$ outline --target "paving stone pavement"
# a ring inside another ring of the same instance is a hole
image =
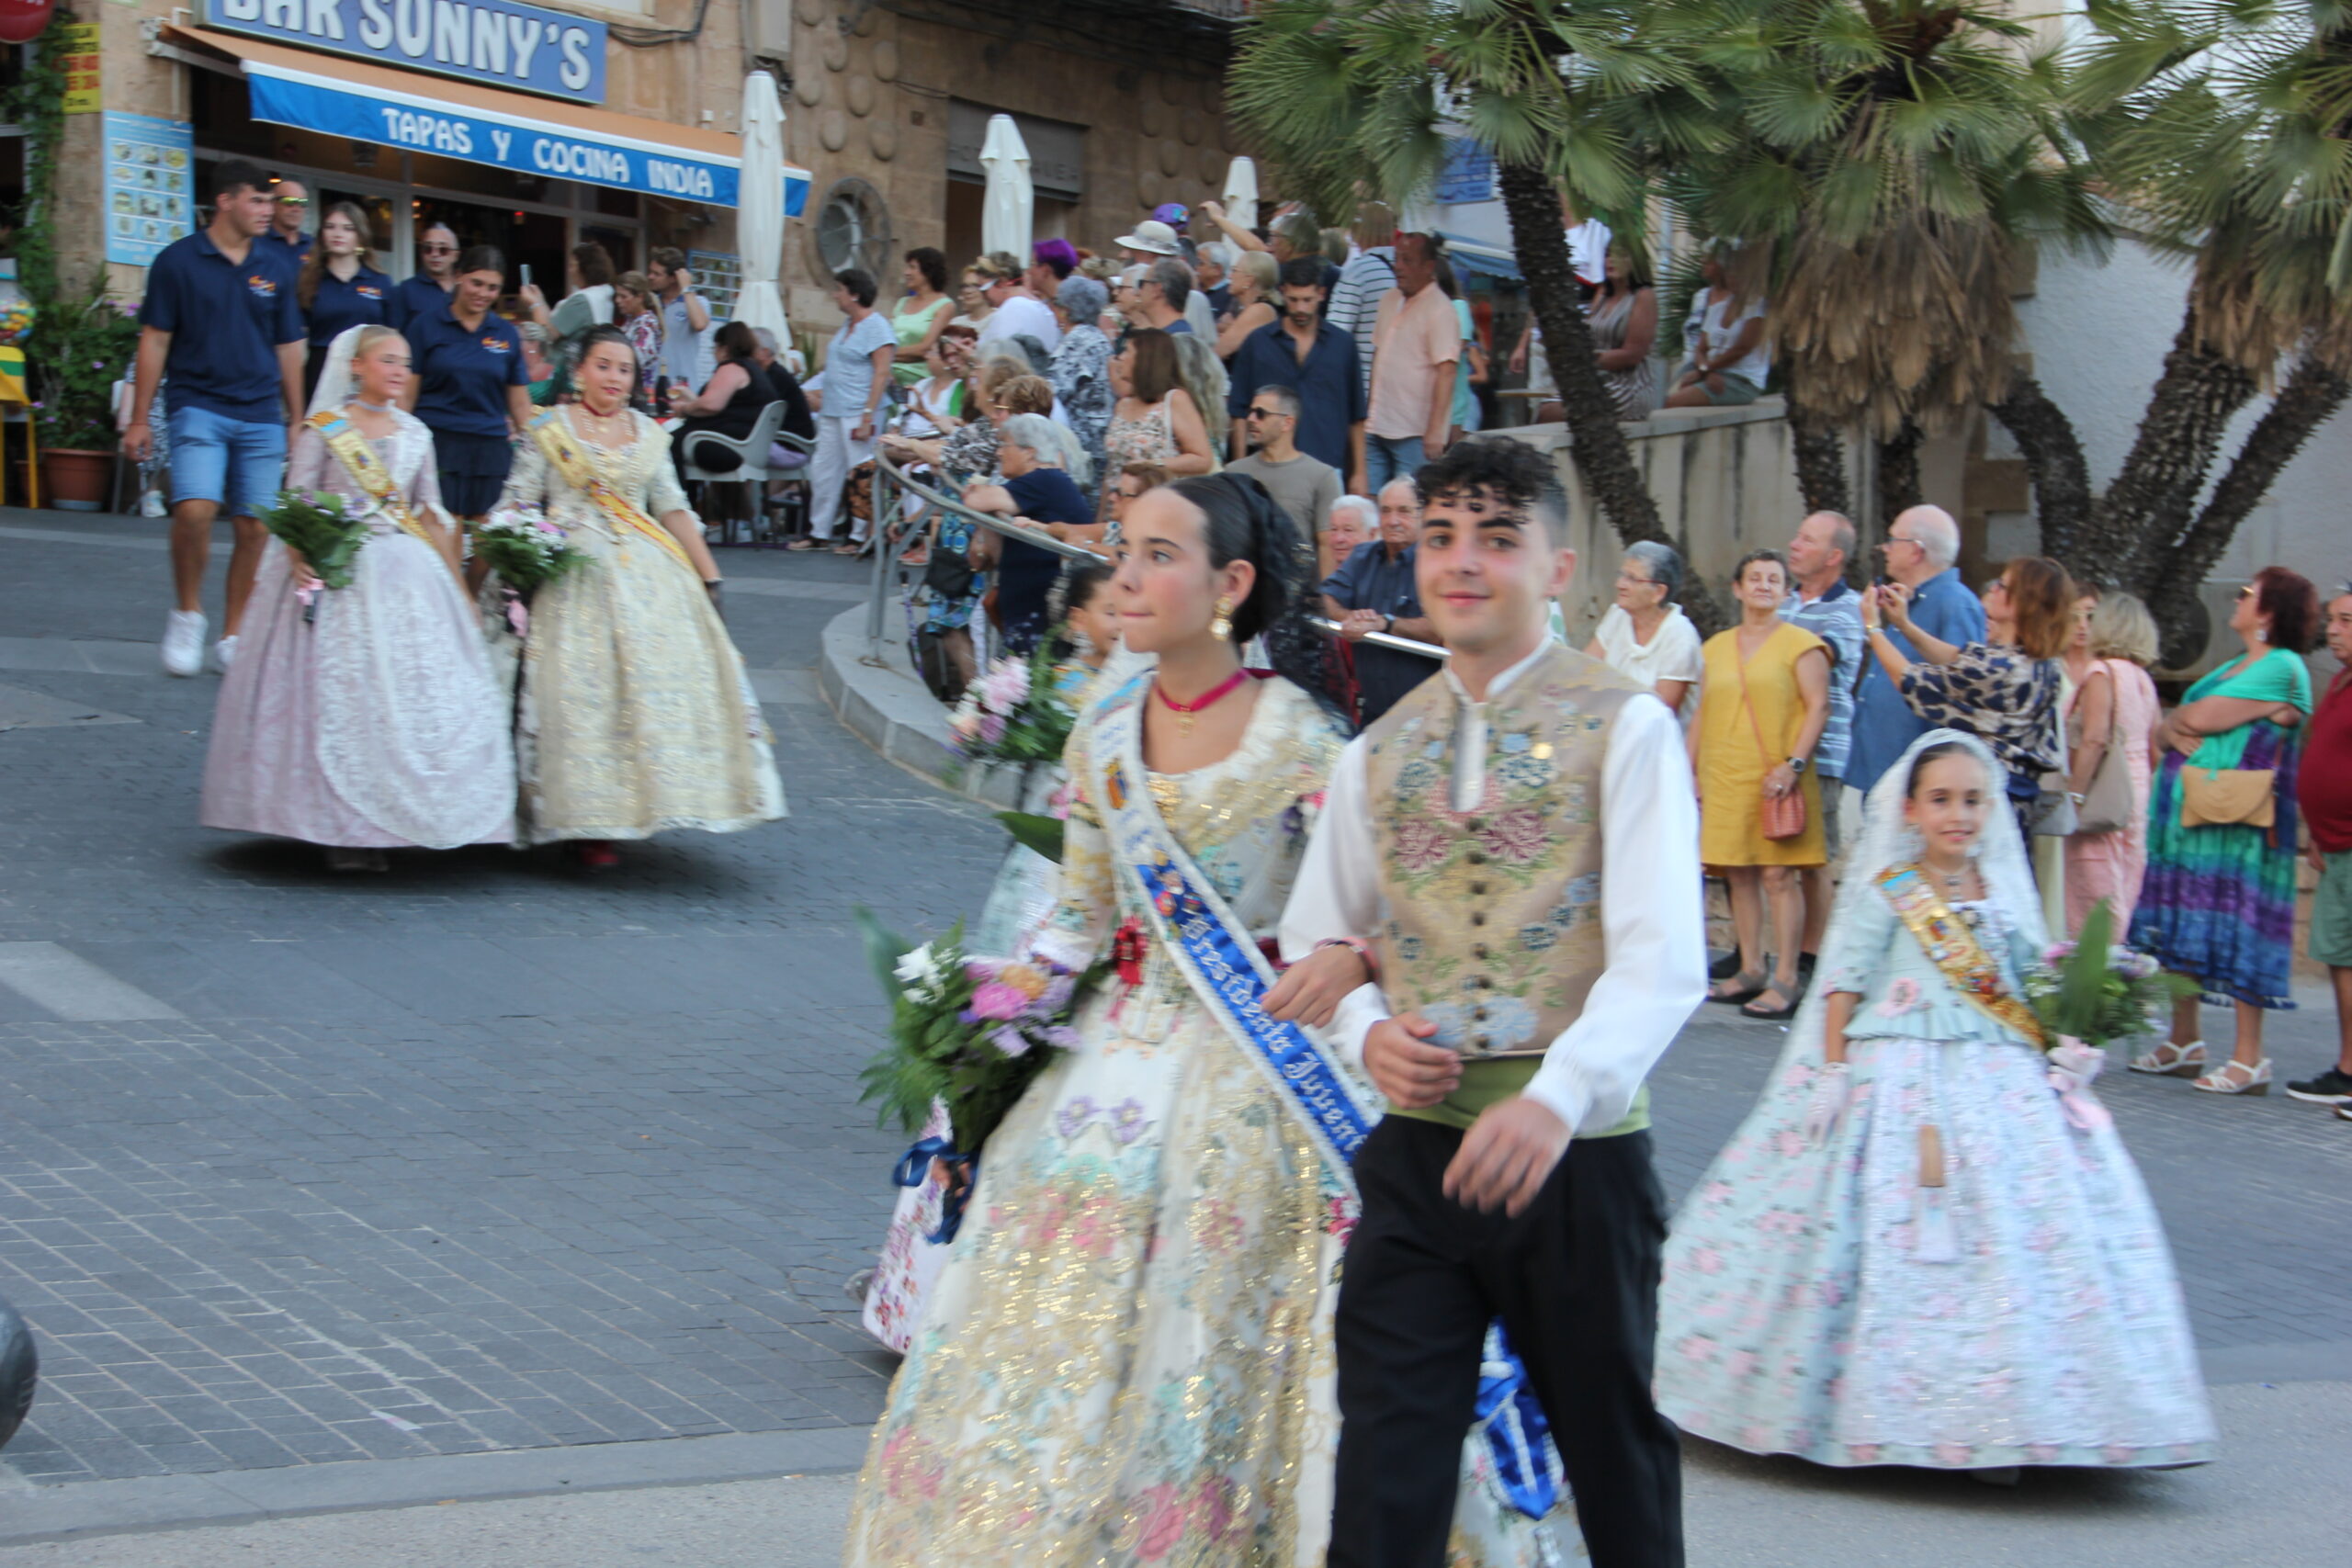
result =
[[[817,704],[808,673],[824,621],[855,601],[863,570],[828,557],[729,553],[731,625],[768,700],[794,817],[743,835],[679,835],[629,849],[618,873],[583,877],[551,852],[401,856],[385,877],[331,878],[309,850],[199,829],[193,818],[214,682],[154,673],[164,573],[154,524],[0,513],[0,676],[44,722],[0,731],[0,1283],[41,1333],[44,1390],[29,1427],[0,1457],[0,1486],[722,1433],[864,1426],[878,1409],[890,1363],[859,1334],[841,1281],[868,1258],[891,1201],[884,1172],[903,1144],[854,1102],[854,1073],[885,1018],[850,925],[860,903],[908,931],[932,931],[977,908],[1004,841],[987,814],[878,760]],[[2212,1349],[2342,1345],[2348,1129],[2306,1105],[2195,1096],[2182,1083],[2122,1077],[2106,1089],[2172,1226],[2200,1341]],[[1752,1099],[1780,1035],[1708,1009],[1657,1075],[1658,1157],[1671,1191],[1686,1189]],[[2282,1020],[2274,1050],[2298,1074],[2322,1064],[2327,1018]]]

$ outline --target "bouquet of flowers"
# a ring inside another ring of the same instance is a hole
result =
[[[584,553],[571,547],[563,529],[548,520],[541,509],[535,505],[495,509],[473,530],[473,551],[490,566],[508,586],[526,596],[571,571],[586,558]]]
[[[327,491],[307,493],[283,489],[260,518],[270,532],[300,556],[313,578],[334,591],[351,585],[353,560],[369,535],[365,520],[347,512],[343,498]]]
[[[2046,1034],[2051,1087],[2060,1094],[2069,1122],[2084,1130],[2107,1124],[2108,1115],[2086,1093],[2104,1064],[2103,1047],[2109,1042],[2156,1031],[2175,998],[2197,993],[2194,981],[2165,973],[2152,957],[2127,947],[2110,944],[2114,923],[2109,904],[2102,898],[2089,912],[2077,941],[2053,943],[2024,976],[2025,998]]]
[[[886,930],[863,907],[855,912],[868,954],[892,1003],[891,1043],[861,1071],[861,1099],[878,1101],[883,1124],[895,1117],[910,1134],[921,1130],[941,1102],[950,1117],[956,1158],[969,1162],[1057,1050],[1073,1047],[1077,1039],[1069,1023],[1078,994],[1095,977],[1040,960],[1020,961],[976,957],[963,951],[961,922],[944,937],[913,947]]]
[[[2086,917],[2079,941],[2053,943],[2025,976],[2026,999],[2052,1040],[2071,1039],[2098,1049],[2113,1040],[2145,1034],[2158,1028],[2176,998],[2195,991],[2194,982],[2164,973],[2153,958],[2124,946],[2111,945],[2112,916],[2107,900],[2100,900]]]
[[[1025,660],[1002,656],[969,685],[948,721],[958,754],[974,761],[1059,761],[1075,721],[1075,710],[1057,693],[1047,637],[1040,639],[1038,649]]]

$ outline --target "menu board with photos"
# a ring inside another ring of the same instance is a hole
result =
[[[192,232],[195,225],[193,135],[190,122],[107,110],[102,114],[105,174],[103,195],[106,218],[106,259],[111,263],[145,265],[167,244]]]
[[[694,274],[695,291],[704,297],[711,311],[714,321],[723,322],[732,318],[741,282],[741,258],[737,254],[694,250],[688,253],[687,265]]]

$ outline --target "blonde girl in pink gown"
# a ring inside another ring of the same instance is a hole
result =
[[[2154,625],[2143,604],[2132,595],[2111,591],[2103,594],[2091,611],[2086,632],[2090,662],[2075,684],[2065,717],[2071,737],[2074,714],[2089,682],[2105,681],[2112,694],[2108,750],[2122,749],[2131,782],[2132,818],[2125,828],[2107,833],[2073,835],[2065,840],[2065,909],[2067,932],[2077,933],[2092,908],[2104,897],[2109,904],[2118,934],[2127,931],[2141,891],[2147,858],[2147,814],[2152,781],[2149,739],[2161,711],[2160,699],[2145,666],[2155,660],[2158,645]],[[2075,780],[2077,789],[2087,784],[2087,777]]]

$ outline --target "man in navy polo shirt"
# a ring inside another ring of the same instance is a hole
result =
[[[389,324],[404,329],[411,320],[442,311],[447,308],[455,284],[459,244],[456,231],[447,223],[436,220],[426,225],[418,241],[420,268],[396,286],[388,312]]]
[[[266,243],[280,247],[298,270],[312,248],[313,237],[305,228],[312,202],[305,183],[298,177],[287,176],[278,179],[271,193],[274,206],[273,222],[263,237]]]
[[[258,168],[232,158],[214,169],[214,211],[209,226],[165,247],[152,264],[141,310],[131,417],[121,445],[127,459],[141,462],[153,448],[149,415],[159,382],[168,375],[173,571],[177,604],[168,618],[161,654],[164,670],[174,675],[193,676],[201,667],[206,625],[199,598],[215,517],[226,509],[235,535],[217,665],[225,670],[268,536],[258,515],[271,504],[282,481],[290,425],[300,416],[306,333],[296,297],[297,269],[281,245],[262,241],[273,216],[274,198]]]
[[[1231,361],[1228,409],[1234,419],[1234,457],[1247,456],[1248,434],[1243,417],[1254,391],[1270,385],[1288,386],[1297,394],[1302,410],[1293,439],[1299,450],[1339,470],[1352,494],[1365,491],[1363,440],[1366,409],[1356,342],[1349,333],[1324,320],[1323,263],[1313,257],[1295,257],[1281,269],[1282,316],[1246,337]]]

